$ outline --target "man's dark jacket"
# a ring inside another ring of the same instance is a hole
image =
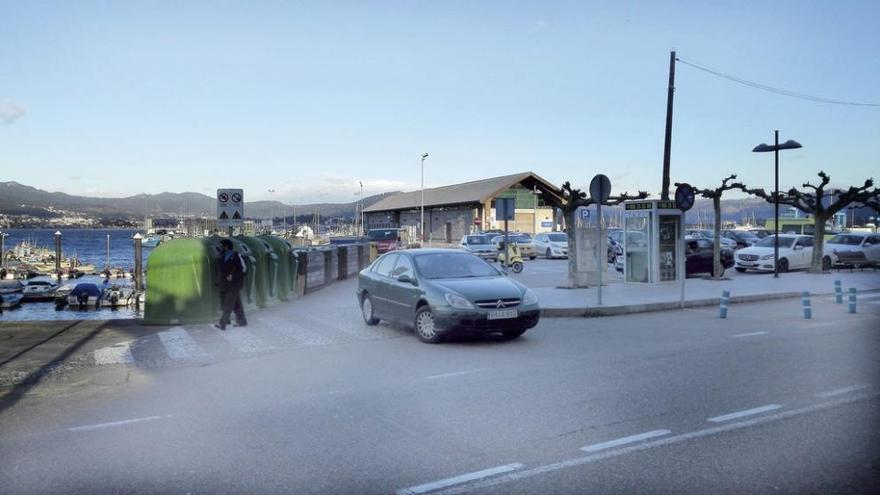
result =
[[[233,251],[230,256],[226,256],[226,253],[222,254],[219,263],[218,277],[219,281],[219,287],[221,291],[239,291],[243,287],[246,274],[247,267],[244,260],[238,252]]]

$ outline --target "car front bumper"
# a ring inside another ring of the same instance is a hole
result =
[[[763,271],[767,271],[771,272],[774,271],[774,264],[772,259],[768,260],[746,261],[736,260],[735,265],[736,268],[752,270]]]
[[[492,320],[488,319],[490,310],[480,308],[472,309],[460,309],[448,307],[438,308],[432,308],[437,326],[445,331],[463,331],[483,333],[497,332],[507,330],[532,328],[539,322],[540,314],[540,309],[537,305],[521,306],[506,309],[517,309],[517,317]]]

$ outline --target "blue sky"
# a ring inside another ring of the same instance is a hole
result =
[[[0,180],[13,180],[46,189],[105,196],[188,191],[211,193],[218,187],[245,187],[247,199],[269,198],[269,187],[285,202],[352,201],[360,179],[367,193],[419,187],[419,154],[427,151],[426,184],[439,185],[531,170],[558,184],[565,179],[584,186],[596,172],[608,174],[616,191],[646,189],[656,195],[660,188],[669,50],[675,48],[680,58],[758,82],[803,93],[851,101],[880,102],[880,2],[511,2],[447,1],[357,2],[32,2],[0,1],[0,118]],[[880,109],[822,104],[757,91],[678,64],[671,179],[709,187],[733,171],[750,185],[768,185],[772,155],[749,152],[758,142],[770,142],[774,128],[805,146],[782,154],[783,185],[799,184],[824,168],[840,186],[880,174]]]

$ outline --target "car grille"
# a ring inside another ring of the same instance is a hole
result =
[[[476,306],[483,308],[496,309],[513,307],[519,305],[521,301],[519,298],[501,298],[503,299],[485,300],[476,301]]]
[[[747,261],[756,261],[759,259],[759,255],[747,254],[739,254],[738,257],[740,260]]]

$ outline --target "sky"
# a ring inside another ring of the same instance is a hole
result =
[[[0,1],[0,181],[11,180],[52,191],[110,197],[147,193],[194,191],[211,195],[218,187],[243,187],[247,200],[275,199],[290,203],[355,201],[362,181],[365,195],[420,188],[420,156],[427,151],[423,181],[430,187],[531,170],[557,185],[566,180],[584,187],[597,172],[609,175],[614,192],[646,190],[656,197],[660,189],[670,50],[676,49],[679,58],[752,81],[804,94],[856,102],[880,103],[880,1],[679,2],[432,1],[52,2]],[[731,173],[750,186],[770,185],[773,153],[750,153],[755,144],[772,141],[775,128],[783,140],[796,139],[804,148],[781,153],[782,186],[800,185],[825,169],[836,186],[849,186],[880,175],[880,107],[834,105],[776,95],[728,81],[679,63],[677,67],[671,169],[672,180],[709,188]]]

